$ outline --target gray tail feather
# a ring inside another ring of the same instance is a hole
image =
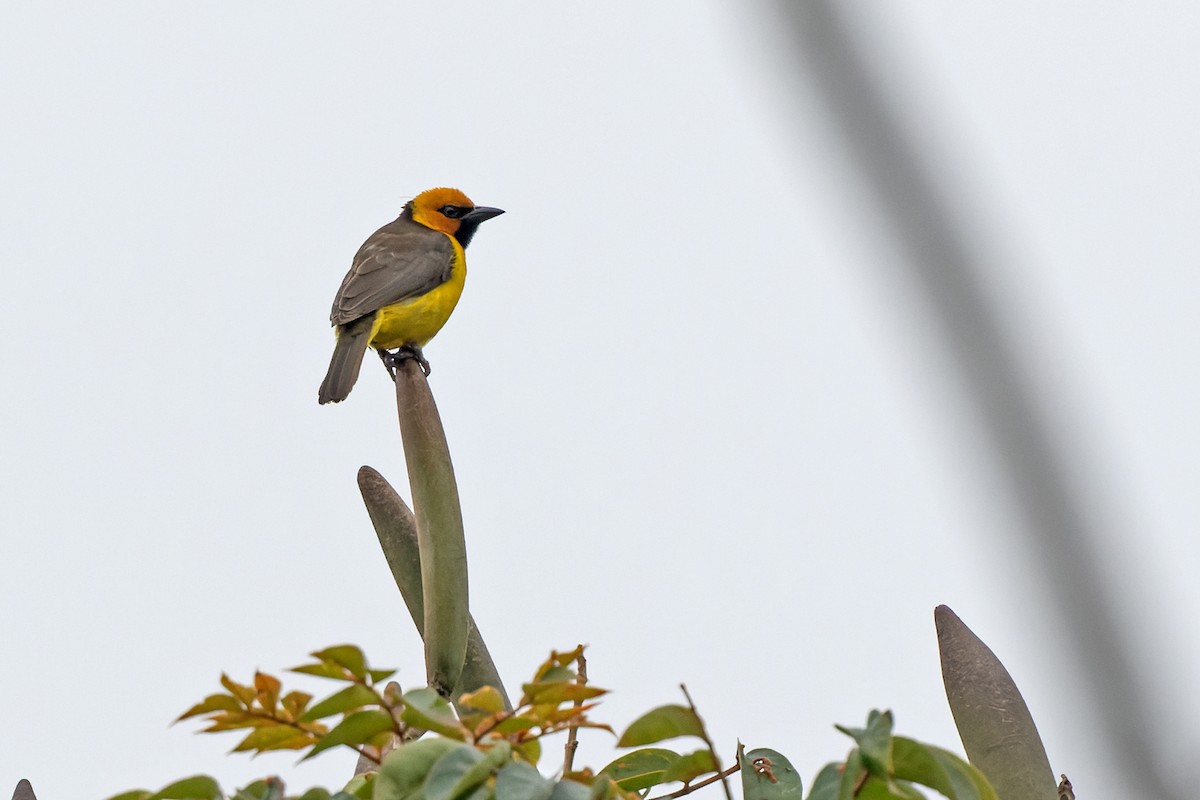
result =
[[[364,355],[369,341],[373,319],[366,318],[367,324],[360,324],[364,320],[358,320],[339,329],[337,341],[328,370],[319,390],[319,403],[340,402],[346,398],[357,380]]]

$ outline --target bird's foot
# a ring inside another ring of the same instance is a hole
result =
[[[405,360],[415,360],[427,378],[431,371],[429,363],[425,358],[421,349],[414,345],[405,345],[393,351],[379,350],[380,357],[391,376],[395,381],[395,372]]]

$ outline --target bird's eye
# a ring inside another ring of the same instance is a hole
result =
[[[446,205],[438,210],[445,216],[451,219],[457,219],[463,217],[469,210],[462,207],[451,205]]]

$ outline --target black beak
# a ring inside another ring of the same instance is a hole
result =
[[[470,222],[476,225],[506,212],[502,209],[483,206],[477,206],[460,218],[465,222]]]
[[[483,206],[477,206],[459,219],[459,227],[455,237],[463,248],[467,247],[474,235],[480,223],[499,215],[505,213],[502,209]]]

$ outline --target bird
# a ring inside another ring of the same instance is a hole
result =
[[[434,188],[420,193],[407,202],[398,218],[377,230],[359,248],[333,302],[330,320],[336,331],[336,344],[326,376],[319,389],[319,404],[340,402],[348,396],[358,377],[367,346],[375,348],[394,380],[396,367],[405,359],[415,359],[427,376],[430,369],[421,349],[443,328],[461,296],[466,275],[465,250],[482,222],[504,213],[502,209],[475,205],[463,192],[452,188]]]

